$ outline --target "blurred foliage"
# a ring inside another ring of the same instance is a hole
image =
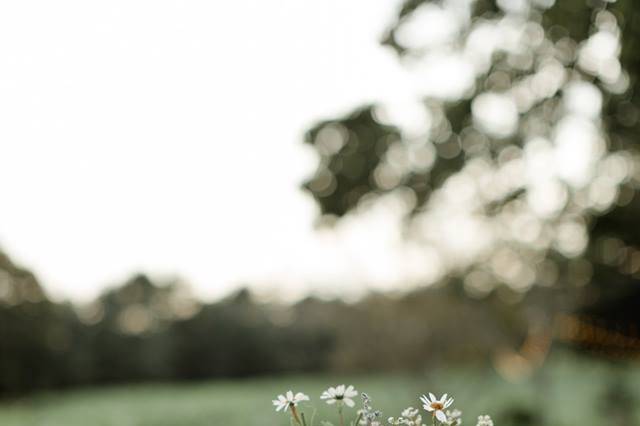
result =
[[[449,51],[475,55],[477,48],[465,51],[488,23],[496,27],[513,25],[525,29],[521,49],[493,49],[485,67],[476,69],[474,86],[456,98],[422,97],[427,121],[432,121],[428,133],[403,135],[403,127],[384,116],[386,105],[369,105],[354,113],[356,117],[366,113],[366,122],[350,116],[321,121],[308,131],[306,141],[315,147],[321,159],[315,174],[304,186],[319,204],[324,223],[334,223],[346,215],[354,215],[385,195],[397,193],[411,207],[407,220],[408,237],[418,241],[429,240],[428,230],[414,225],[442,202],[433,195],[457,187],[457,176],[479,181],[474,215],[498,230],[496,241],[489,252],[477,257],[474,262],[449,269],[450,275],[472,283],[478,274],[489,279],[493,292],[503,285],[526,291],[532,285],[560,288],[555,299],[539,301],[548,312],[547,321],[559,307],[580,310],[606,330],[624,328],[623,334],[636,336],[640,320],[638,306],[640,270],[640,151],[637,141],[640,134],[640,3],[634,0],[492,1],[406,0],[382,40],[382,45],[394,50],[402,64],[418,62],[436,48],[425,42],[425,47],[403,44],[402,32],[421,12],[439,10],[459,12],[469,6],[469,19],[445,46]],[[602,98],[602,108],[595,122],[606,149],[595,170],[611,168],[600,176],[605,182],[612,173],[629,173],[617,184],[599,192],[612,198],[601,206],[585,201],[600,191],[593,185],[585,187],[559,182],[566,200],[557,213],[531,214],[531,198],[535,196],[532,185],[511,183],[497,196],[484,197],[483,188],[497,187],[496,182],[470,170],[489,165],[489,174],[499,175],[510,165],[518,169],[536,137],[552,141],[566,111],[565,100],[570,84],[579,82],[596,89]],[[518,109],[516,129],[507,135],[495,135],[483,128],[473,110],[474,103],[487,93],[515,96]],[[621,70],[612,81],[599,69],[590,69],[585,50],[601,35],[620,40],[621,46],[618,58]],[[348,173],[341,160],[348,152],[351,164],[355,152],[367,156],[365,171],[358,167],[358,187],[339,177]],[[580,251],[563,250],[557,237],[567,230],[583,229],[588,241]],[[541,228],[535,240],[522,241],[526,230],[515,220],[532,218]],[[504,264],[527,272],[513,278],[496,270],[492,263],[507,252]],[[338,128],[336,150],[323,149],[327,132]],[[433,160],[420,163],[418,149],[433,155]],[[539,84],[550,90],[539,96],[532,96]],[[391,146],[381,151],[380,140],[391,141]],[[555,74],[563,76],[555,87],[552,81]],[[555,67],[556,73],[544,74],[547,66]],[[507,234],[513,225],[515,235]]]
[[[74,306],[45,300],[33,301],[0,300],[0,396],[14,395],[41,389],[126,382],[196,380],[211,378],[238,378],[269,374],[317,372],[329,372],[345,374],[402,371],[432,372],[458,365],[492,366],[508,380],[525,380],[544,363],[553,340],[558,346],[583,347],[618,360],[634,359],[640,354],[640,341],[596,329],[589,323],[575,316],[557,318],[557,324],[548,329],[532,329],[529,325],[542,315],[539,301],[563,297],[556,288],[535,288],[523,300],[496,293],[481,299],[466,297],[462,282],[454,280],[446,285],[416,290],[402,295],[372,294],[355,303],[309,297],[293,305],[257,302],[246,289],[214,303],[204,303],[196,300],[181,282],[154,283],[145,275],[137,275],[89,304]],[[24,272],[5,259],[2,271],[15,271],[16,280],[9,274],[6,283],[15,288],[25,285]]]
[[[325,301],[311,297],[292,305],[257,303],[245,289],[218,302],[207,304],[194,299],[183,284],[173,282],[157,284],[140,274],[120,286],[107,291],[96,301],[86,305],[74,306],[42,300],[37,302],[0,300],[0,395],[22,393],[33,390],[81,385],[141,381],[242,377],[287,372],[376,372],[384,370],[419,370],[445,362],[488,361],[495,348],[518,346],[527,332],[525,318],[497,297],[482,301],[461,297],[457,285],[419,291],[397,298],[372,294],[354,305],[339,301]],[[24,286],[24,281],[8,280],[12,287]],[[24,273],[9,263],[2,268],[19,271],[17,277]]]
[[[323,164],[314,179],[305,184],[305,188],[324,201],[320,204],[323,213],[341,216],[345,214],[370,191],[380,189],[370,173],[379,165],[381,157],[388,151],[389,146],[401,138],[397,130],[389,126],[380,125],[375,119],[370,108],[364,108],[339,121],[326,121],[308,132],[305,142],[312,144],[321,153]]]
[[[213,377],[239,377],[283,371],[318,371],[326,368],[335,337],[322,322],[301,323],[302,312],[291,312],[284,308],[255,304],[245,290],[219,302],[207,305],[196,301],[180,283],[153,284],[145,275],[136,276],[121,286],[107,292],[94,302],[83,306],[74,306],[47,301],[35,279],[3,257],[2,272],[6,272],[4,284],[20,295],[27,287],[39,295],[37,301],[0,298],[0,395],[20,393],[32,390],[73,385],[158,380],[199,379]],[[287,324],[279,324],[275,317],[284,317]]]

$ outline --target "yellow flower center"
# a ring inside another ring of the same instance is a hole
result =
[[[441,410],[445,407],[444,406],[442,403],[438,402],[434,402],[430,404],[431,408],[433,408],[435,410]]]

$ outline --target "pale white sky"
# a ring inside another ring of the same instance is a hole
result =
[[[394,261],[383,261],[372,269],[369,264],[388,257],[395,231],[361,224],[360,237],[314,232],[312,224],[317,211],[311,199],[298,189],[300,182],[315,168],[315,154],[301,143],[303,130],[316,120],[336,116],[362,103],[403,93],[396,85],[401,68],[392,53],[379,47],[378,40],[398,7],[399,1],[342,0],[212,1],[115,1],[103,2],[69,1],[4,2],[0,7],[0,195],[0,246],[21,264],[35,272],[53,296],[83,300],[137,271],[181,276],[206,297],[220,296],[240,282],[289,283],[283,291],[302,292],[301,281],[313,286],[327,283],[396,281]]]
[[[302,181],[315,170],[317,159],[312,149],[302,143],[303,132],[316,121],[344,114],[366,102],[382,102],[382,116],[398,125],[409,142],[427,135],[430,119],[421,100],[423,96],[458,97],[472,89],[476,75],[486,72],[494,50],[533,49],[519,19],[507,16],[491,26],[480,21],[459,52],[447,45],[469,21],[469,0],[424,6],[402,25],[397,37],[411,49],[435,48],[429,54],[400,63],[392,52],[378,44],[402,1],[340,0],[131,1],[87,2],[83,0],[3,2],[0,6],[0,247],[20,264],[34,271],[53,297],[86,300],[137,272],[183,278],[204,298],[218,297],[247,282],[259,291],[293,299],[311,291],[351,298],[367,288],[388,289],[432,282],[457,263],[469,264],[491,251],[499,232],[473,213],[482,188],[474,188],[476,163],[450,182],[437,197],[441,206],[417,222],[426,244],[403,240],[399,224],[407,206],[402,194],[389,195],[364,214],[347,218],[334,230],[313,230],[317,210],[313,200],[299,189]],[[563,181],[579,189],[592,184],[604,147],[597,125],[601,104],[600,91],[588,83],[566,85],[566,72],[560,64],[546,63],[507,92],[478,94],[473,103],[474,122],[488,134],[500,137],[515,132],[519,118],[537,100],[564,89],[567,117],[556,124],[554,141],[534,139],[524,151],[524,162],[516,161],[505,173],[488,170],[485,176],[515,182],[530,189],[528,201],[538,221],[560,213],[567,200]],[[619,39],[603,30],[591,37],[581,52],[582,66],[613,81],[622,74],[616,65]],[[590,198],[607,207],[615,197],[615,181],[589,189]],[[568,253],[578,254],[586,243],[586,230],[575,225],[569,239]],[[590,54],[600,39],[608,41],[608,56]],[[545,172],[524,173],[542,163]]]

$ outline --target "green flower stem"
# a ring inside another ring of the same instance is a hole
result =
[[[356,418],[355,423],[354,421],[353,426],[357,426],[359,425],[362,418],[362,412],[359,412],[357,417]]]
[[[311,426],[314,426],[315,422],[315,418],[317,411],[316,407],[315,409],[314,407],[313,412],[311,416]]]
[[[303,426],[303,425],[298,414],[296,406],[292,404],[290,408],[291,413],[292,417],[299,426]]]
[[[342,404],[340,402],[338,406],[338,411],[340,423],[340,426],[344,426],[343,408]]]

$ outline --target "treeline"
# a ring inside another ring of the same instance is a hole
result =
[[[321,324],[277,325],[269,307],[254,304],[245,290],[216,304],[202,305],[190,300],[180,300],[181,291],[174,285],[160,287],[153,284],[144,276],[137,276],[120,288],[106,294],[89,306],[77,307],[52,303],[44,299],[0,306],[0,394],[14,394],[39,389],[122,382],[194,379],[220,377],[239,377],[286,371],[314,371],[326,368],[328,354],[334,346],[334,336]]]
[[[355,304],[309,298],[294,305],[259,303],[245,289],[215,303],[203,304],[192,297],[186,287],[178,283],[156,284],[142,274],[107,292],[94,302],[84,306],[54,303],[48,300],[32,274],[13,265],[7,257],[0,257],[0,395],[10,395],[41,389],[123,382],[185,380],[225,377],[242,377],[285,372],[354,371],[401,369],[419,369],[443,359],[474,359],[489,353],[491,348],[516,342],[526,323],[515,311],[457,296],[454,285],[445,289],[419,292],[396,299],[382,295],[373,295]]]
[[[142,274],[105,293],[90,305],[57,304],[48,300],[32,274],[13,265],[7,257],[0,256],[0,396],[17,395],[35,390],[139,381],[173,381],[252,376],[288,372],[359,372],[399,370],[426,371],[442,363],[495,361],[495,354],[515,356],[521,360],[530,355],[532,344],[551,334],[555,314],[564,300],[576,300],[562,289],[536,288],[523,296],[503,288],[481,299],[468,298],[460,282],[453,280],[445,286],[418,290],[399,296],[373,294],[354,304],[310,297],[293,305],[264,303],[254,300],[248,290],[241,290],[218,302],[206,304],[197,301],[185,286],[178,283],[156,284]],[[620,311],[628,314],[622,322],[628,326],[640,323],[636,307],[640,300],[640,290],[617,298],[607,297],[599,318],[611,318],[620,325]],[[582,327],[574,333],[571,329],[563,330],[562,340],[587,347]],[[612,350],[596,342],[601,353]],[[607,327],[606,322],[600,322],[599,328]]]

